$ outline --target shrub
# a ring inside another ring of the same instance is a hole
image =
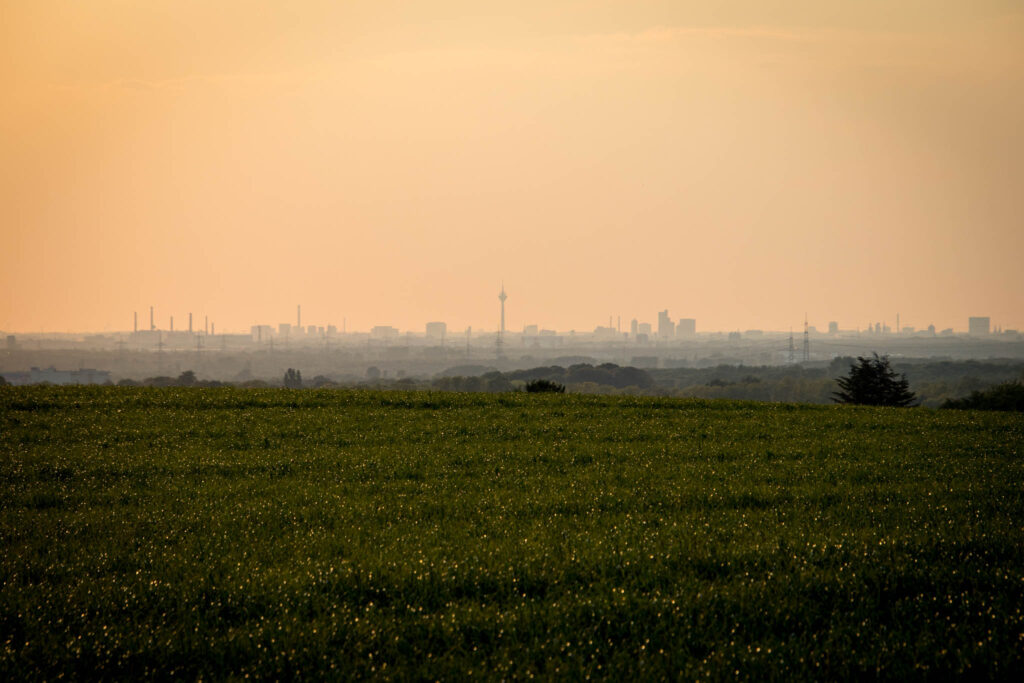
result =
[[[556,382],[544,379],[536,379],[526,383],[525,387],[525,391],[531,393],[565,393],[565,386]]]

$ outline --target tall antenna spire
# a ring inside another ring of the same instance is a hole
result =
[[[503,355],[503,349],[505,330],[505,302],[507,298],[507,295],[504,289],[503,281],[502,280],[501,290],[498,296],[501,303],[501,307],[500,330],[496,342],[497,350],[497,354],[500,359]]]

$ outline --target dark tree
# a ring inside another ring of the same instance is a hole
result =
[[[292,368],[288,368],[284,376],[284,384],[285,388],[298,389],[302,389],[302,381],[301,372]]]
[[[494,371],[483,374],[480,379],[483,383],[485,391],[494,393],[501,392],[512,391],[513,387],[510,381],[500,371]]]
[[[193,386],[196,384],[197,380],[195,372],[191,370],[187,370],[180,374],[177,380],[177,384],[180,386]]]
[[[959,399],[948,399],[942,404],[941,408],[964,409],[995,410],[1024,412],[1024,383],[1018,382],[1009,382],[995,386],[983,391],[973,391],[968,397]]]
[[[565,393],[565,386],[556,382],[544,379],[537,379],[526,383],[525,388],[526,392],[533,393]]]
[[[836,380],[840,388],[839,392],[834,392],[833,399],[836,403],[902,407],[913,405],[917,396],[909,390],[909,383],[905,375],[899,375],[891,368],[888,356],[879,357],[876,352],[872,358],[858,357],[856,363],[851,364],[849,374]]]

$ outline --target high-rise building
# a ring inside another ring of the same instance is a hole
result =
[[[838,333],[839,330],[837,321],[830,321],[828,324],[828,331],[830,335],[834,335]]]
[[[636,338],[638,334],[638,328],[639,324],[637,319],[634,318],[631,322],[630,334],[632,338]]]
[[[443,344],[446,334],[446,322],[427,322],[425,329],[425,334],[428,339],[436,341]]]
[[[274,328],[270,325],[253,325],[250,329],[252,340],[258,342],[269,341],[273,338],[274,332]]]
[[[689,318],[681,318],[679,321],[676,331],[676,335],[680,337],[691,337],[696,335],[696,320]]]
[[[968,324],[968,331],[970,335],[990,335],[990,317],[984,316],[986,317],[969,317]]]
[[[658,313],[658,336],[662,339],[672,339],[675,335],[675,325],[669,316],[668,310],[667,309]]]

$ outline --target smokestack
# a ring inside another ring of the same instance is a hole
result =
[[[174,331],[174,327],[173,322],[174,324],[174,318],[173,316],[174,315],[170,316],[170,324],[169,331],[172,332]]]
[[[188,330],[189,334],[192,334],[193,330],[193,317],[191,311],[189,314],[189,321]]]
[[[154,310],[153,306],[150,306],[150,330],[152,331],[156,329],[155,327],[154,318]]]
[[[208,335],[210,330],[208,316],[204,316],[204,329],[206,334]]]
[[[137,316],[137,311],[136,311],[134,312],[133,313],[133,332],[137,333],[138,329]]]

